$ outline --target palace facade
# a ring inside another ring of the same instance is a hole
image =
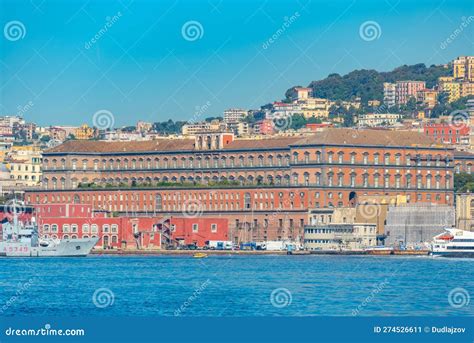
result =
[[[136,142],[69,141],[44,153],[42,189],[26,192],[27,203],[90,203],[94,208],[123,213],[146,213],[176,215],[224,216],[229,219],[229,228],[233,239],[267,239],[301,238],[310,208],[351,206],[357,203],[358,196],[383,195],[405,195],[409,201],[453,205],[453,174],[454,170],[453,149],[438,144],[422,134],[405,131],[339,129],[329,129],[307,136],[281,137],[255,140],[245,139],[235,140],[232,134],[220,132],[197,134],[194,139],[165,139]]]

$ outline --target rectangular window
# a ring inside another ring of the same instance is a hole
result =
[[[199,229],[198,224],[192,224],[192,231],[193,233],[197,233],[198,231],[198,227]]]
[[[211,224],[211,231],[212,233],[216,233],[217,231],[217,224]]]

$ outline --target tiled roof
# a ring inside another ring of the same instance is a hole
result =
[[[224,147],[225,150],[242,149],[250,149],[273,148],[287,148],[289,145],[297,143],[302,137],[280,137],[278,138],[270,138],[250,140],[251,139],[245,140],[235,140]]]
[[[237,139],[225,146],[224,150],[268,149],[287,148],[292,145],[361,145],[384,146],[410,146],[443,147],[427,136],[423,134],[411,131],[373,130],[369,129],[363,130],[335,128],[329,128],[305,137],[298,136],[269,138],[252,140],[250,139]],[[99,141],[73,140],[68,141],[58,146],[45,151],[46,154],[51,153],[109,153],[132,152],[177,151],[189,151],[194,149],[194,139],[158,139],[160,140],[115,142]]]
[[[457,157],[474,158],[474,154],[467,151],[461,151],[455,150],[454,152],[454,156]]]
[[[423,134],[414,131],[390,130],[379,130],[369,129],[361,130],[346,128],[329,128],[310,136],[304,138],[298,142],[299,145],[316,144],[321,144],[352,145],[364,145],[387,146],[416,146],[414,145],[433,147],[435,146],[440,147],[439,143],[437,143],[429,137]]]
[[[158,139],[160,140],[138,141],[129,141],[113,142],[103,141],[81,140],[70,140],[46,151],[46,153],[67,152],[91,153],[124,152],[140,152],[163,151],[186,150],[192,150],[194,146],[194,139]]]

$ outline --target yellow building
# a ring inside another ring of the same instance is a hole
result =
[[[453,102],[457,100],[461,97],[461,83],[459,82],[453,81],[455,80],[451,77],[443,77],[439,78],[439,83],[440,91],[444,92],[448,94],[448,102]]]
[[[456,79],[465,81],[470,82],[474,82],[474,56],[461,56],[453,61],[453,77]]]
[[[78,128],[77,127],[74,131],[74,135],[76,139],[81,140],[87,140],[93,138],[94,136],[95,131],[94,128],[89,127],[86,123]]]
[[[464,193],[462,194],[456,194],[456,228],[467,231],[474,231],[474,194],[470,193]]]
[[[423,105],[430,109],[434,108],[437,102],[438,91],[431,89],[424,89],[417,92],[417,101],[423,103]]]
[[[474,83],[472,82],[462,82],[460,88],[461,97],[465,97],[467,96],[474,95]]]
[[[329,116],[330,102],[328,99],[316,98],[308,98],[302,99],[297,101],[297,104],[301,107],[302,113],[305,118],[317,117],[321,117],[326,118]]]
[[[301,87],[295,87],[291,89],[290,92],[289,96],[291,100],[295,101],[296,100],[302,100],[306,99],[311,98],[312,89],[311,88]]]
[[[12,146],[12,142],[0,142],[0,163],[3,163],[6,157]]]
[[[368,102],[368,106],[371,107],[379,107],[381,105],[381,101],[377,100],[369,100]]]
[[[39,148],[32,146],[13,146],[7,158],[8,165],[7,166],[10,171],[10,178],[15,181],[16,184],[22,186],[37,186],[40,182],[42,173],[41,169],[42,161],[42,152]]]

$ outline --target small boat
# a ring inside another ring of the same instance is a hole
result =
[[[449,228],[447,228],[445,232],[434,237],[433,240],[431,249],[432,249],[431,253],[433,256],[454,257],[474,257],[474,232],[467,231]]]
[[[391,247],[379,246],[375,246],[377,247],[371,247],[367,248],[364,250],[367,254],[372,255],[392,255],[393,253],[393,248]]]
[[[207,258],[208,256],[208,254],[201,252],[197,252],[199,253],[196,253],[192,256],[195,258]]]

